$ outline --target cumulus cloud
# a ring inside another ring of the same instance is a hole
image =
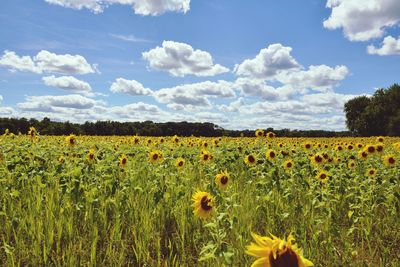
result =
[[[190,8],[190,0],[44,0],[48,3],[68,8],[76,9],[80,10],[85,8],[90,10],[95,13],[102,13],[106,7],[113,4],[130,5],[134,9],[135,14],[144,15],[144,16],[149,15],[155,16],[160,15],[166,12],[181,12],[186,13]]]
[[[235,83],[235,87],[240,88],[243,95],[250,96],[257,96],[263,99],[272,101],[275,100],[282,100],[290,98],[296,91],[293,87],[285,85],[279,88],[275,88],[266,84],[265,81],[261,80],[245,78],[238,78]]]
[[[368,54],[373,54],[382,56],[393,55],[400,55],[400,35],[398,39],[396,39],[392,36],[388,36],[384,38],[382,45],[379,49],[373,45],[368,45],[367,50]]]
[[[91,86],[86,82],[79,80],[72,76],[63,76],[57,77],[53,75],[51,76],[46,76],[42,78],[43,82],[48,86],[59,88],[68,91],[78,93],[89,94],[92,90]]]
[[[37,73],[47,73],[70,74],[84,74],[93,73],[97,72],[96,65],[90,65],[83,56],[79,55],[72,55],[68,54],[62,55],[58,55],[45,50],[41,50],[37,55],[32,58],[29,56],[18,56],[15,52],[6,50],[0,59],[0,66],[6,67],[12,71],[21,71]]]
[[[150,68],[169,72],[172,75],[182,77],[189,74],[197,76],[212,76],[223,73],[228,72],[229,69],[218,64],[214,64],[212,56],[208,52],[196,49],[194,49],[188,44],[171,41],[163,41],[162,47],[157,46],[157,47],[146,52],[142,53],[143,58],[148,61]]]
[[[400,21],[400,1],[396,0],[328,0],[326,6],[328,8],[332,9],[330,17],[323,22],[324,27],[332,30],[335,29],[343,28],[344,35],[351,41],[365,41],[383,36],[386,28],[398,25]]]
[[[211,105],[208,97],[223,97],[225,98],[234,97],[235,93],[233,89],[233,83],[220,80],[222,81],[214,82],[208,81],[197,83],[179,85],[179,86],[168,88],[164,88],[154,92],[154,96],[157,101],[161,103],[174,104],[176,105],[169,105],[170,108],[177,110],[185,108],[185,107],[200,106],[206,107]]]
[[[151,89],[147,88],[145,88],[142,84],[135,80],[129,80],[122,78],[117,78],[113,83],[110,88],[111,91],[115,93],[123,93],[132,95],[136,96],[137,95],[150,95],[153,93]]]
[[[27,96],[24,102],[18,103],[17,106],[20,109],[26,111],[56,112],[58,108],[81,109],[89,109],[94,107],[95,105],[99,104],[98,101],[76,94],[68,95],[55,96],[51,95],[37,96]]]
[[[7,68],[11,71],[15,72],[16,71],[23,71],[28,72],[41,73],[42,71],[36,64],[32,59],[30,56],[18,56],[15,52],[6,50],[0,59],[0,66],[6,67]]]
[[[311,65],[308,70],[302,70],[290,72],[283,75],[278,75],[277,80],[284,84],[293,86],[299,89],[304,89],[306,88],[314,90],[324,91],[332,89],[335,86],[341,81],[346,78],[349,72],[348,67],[341,65],[333,68],[325,65],[316,65],[318,66]]]
[[[266,48],[260,50],[259,54],[253,59],[246,59],[240,64],[235,67],[235,73],[240,76],[246,76],[259,79],[266,79],[270,80],[274,79],[276,75],[285,71],[293,70],[298,69],[301,67],[299,64],[291,55],[292,47],[286,47],[278,43],[270,45]]]

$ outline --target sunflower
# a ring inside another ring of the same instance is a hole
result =
[[[124,168],[125,167],[126,167],[128,160],[127,156],[124,154],[122,154],[119,160],[119,165]]]
[[[375,145],[376,149],[377,152],[382,153],[384,149],[384,145],[380,143],[380,144]]]
[[[318,165],[323,163],[324,161],[324,155],[322,155],[318,153],[316,154],[311,157],[311,161],[315,164]]]
[[[87,159],[89,162],[93,162],[95,158],[95,156],[94,151],[90,150],[87,155]]]
[[[367,170],[365,174],[365,176],[370,177],[375,177],[377,172],[376,169],[372,168],[371,168]]]
[[[185,160],[183,158],[179,157],[179,159],[178,157],[175,163],[175,166],[179,169],[183,168],[185,164]]]
[[[251,153],[250,155],[247,155],[244,160],[247,165],[252,166],[256,164],[257,162],[255,156],[254,157]]]
[[[140,140],[140,138],[139,137],[135,135],[133,138],[134,145],[135,144],[139,144]]]
[[[202,219],[207,219],[211,217],[214,211],[214,199],[209,193],[201,191],[197,191],[192,197],[193,205],[192,203],[193,210],[194,208],[193,213],[198,217]]]
[[[230,178],[230,177],[229,173],[225,170],[226,171],[221,172],[215,176],[215,182],[220,189],[226,189],[227,186],[229,182]]]
[[[68,145],[70,146],[74,146],[76,143],[76,136],[72,134],[68,136],[65,138],[65,139]]]
[[[162,155],[161,151],[157,150],[153,151],[152,150],[149,154],[149,158],[151,163],[155,163],[161,161],[163,159],[163,155]]]
[[[374,153],[376,150],[375,146],[373,145],[367,145],[365,149],[366,152],[370,154]]]
[[[356,167],[356,163],[355,160],[349,160],[348,164],[347,164],[350,169],[354,169]]]
[[[272,138],[276,137],[276,134],[272,132],[269,132],[265,135],[269,138]]]
[[[266,153],[266,155],[267,159],[271,161],[275,159],[277,155],[275,151],[271,149],[269,149]]]
[[[327,172],[323,170],[322,170],[320,171],[319,171],[316,177],[318,180],[324,183],[326,183],[328,181],[328,177],[329,177]]]
[[[283,167],[287,170],[291,170],[294,166],[294,162],[290,159],[289,159],[285,161],[283,165]]]
[[[58,159],[58,161],[60,164],[64,164],[65,162],[65,157],[64,156],[60,156]]]
[[[365,150],[361,150],[360,152],[359,150],[358,157],[363,160],[367,159],[368,155],[368,154]]]
[[[255,136],[258,137],[263,137],[264,135],[264,131],[261,129],[257,129],[255,132]]]
[[[382,136],[378,136],[376,139],[377,142],[382,143],[384,142],[384,137]]]
[[[304,143],[303,145],[304,149],[309,150],[307,149],[311,149],[311,147],[312,147],[310,143]]]
[[[383,159],[385,165],[388,166],[394,166],[396,162],[396,160],[394,156],[395,155],[386,155]]]
[[[172,137],[172,141],[177,144],[178,142],[179,144],[179,139],[177,135],[175,135]]]
[[[34,127],[30,127],[28,132],[28,136],[29,134],[30,138],[34,138],[36,136],[37,132],[37,131]]]
[[[290,234],[285,241],[285,239],[282,240],[275,236],[267,237],[260,236],[254,233],[251,234],[256,243],[252,243],[246,247],[246,254],[258,258],[250,267],[281,267],[285,266],[292,267],[304,267],[313,266],[313,263],[307,259],[303,257],[301,248],[300,250],[295,243],[294,245],[295,238]]]
[[[213,158],[211,154],[211,153],[206,150],[202,150],[200,157],[202,162],[205,163],[209,161]]]

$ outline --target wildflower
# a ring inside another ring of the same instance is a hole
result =
[[[370,177],[375,177],[377,172],[376,169],[372,168],[371,168],[367,170],[365,174],[365,176]]]
[[[286,170],[291,170],[294,166],[294,162],[290,159],[289,159],[285,161],[283,165]]]
[[[264,131],[261,129],[257,129],[255,132],[255,136],[258,137],[263,137],[264,135]]]
[[[394,156],[392,155],[386,155],[383,159],[384,163],[386,166],[390,166],[390,167],[395,165],[396,161]]]
[[[178,169],[179,169],[183,168],[185,164],[185,160],[183,158],[179,157],[180,158],[177,158],[175,165]]]
[[[161,151],[157,150],[153,151],[152,150],[149,154],[149,158],[151,163],[155,163],[162,160],[163,159],[163,155],[162,155]]]
[[[126,167],[128,160],[127,156],[124,154],[122,154],[119,160],[120,164],[119,165],[124,168],[125,167]]]
[[[266,152],[266,155],[267,159],[271,161],[275,159],[276,157],[276,152],[274,150],[270,149]]]
[[[209,193],[200,191],[197,191],[192,197],[193,205],[192,203],[193,210],[194,208],[193,213],[198,217],[202,219],[207,219],[211,217],[214,211],[214,199]]]
[[[328,180],[328,173],[326,171],[322,170],[320,171],[319,171],[316,177],[318,180],[324,183],[326,183]]]
[[[229,173],[226,170],[216,175],[215,180],[215,182],[220,189],[225,189],[229,183],[230,177]]]
[[[252,166],[256,164],[256,160],[255,155],[254,157],[251,153],[250,155],[247,155],[244,160],[247,165]]]
[[[270,267],[306,267],[313,266],[312,262],[302,256],[302,250],[298,248],[296,244],[294,244],[295,238],[290,234],[285,241],[285,239],[282,240],[275,236],[267,237],[260,236],[252,232],[252,236],[256,243],[252,243],[246,247],[246,253],[251,256],[258,258],[250,267],[259,267],[263,266]]]
[[[74,146],[76,143],[76,136],[72,134],[68,136],[65,138],[65,139],[68,145],[70,146]]]

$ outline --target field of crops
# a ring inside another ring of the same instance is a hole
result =
[[[27,135],[2,135],[0,139],[0,266],[251,266],[327,266],[400,266],[400,138],[339,138],[325,139],[277,138],[259,131],[254,138],[138,137],[104,137],[82,136],[56,137],[40,136],[34,131]]]

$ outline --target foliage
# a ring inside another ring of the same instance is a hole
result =
[[[245,253],[245,247],[252,241],[251,232],[267,235],[271,233],[283,237],[292,233],[303,250],[303,255],[317,266],[400,266],[400,223],[399,219],[400,206],[399,167],[400,151],[399,138],[380,138],[380,143],[374,138],[325,138],[317,139],[295,138],[195,138],[95,136],[76,136],[73,143],[64,136],[39,136],[34,133],[29,136],[7,134],[0,137],[0,266],[249,266],[255,259]],[[192,195],[199,190],[213,195],[215,211],[210,219],[201,219],[193,214]],[[229,173],[229,184],[223,191],[214,180],[221,171]],[[248,166],[243,159],[251,153],[258,161]],[[329,177],[323,183],[315,177],[323,170]],[[206,150],[212,156],[211,160],[203,161],[200,155]],[[155,152],[163,157],[154,162],[150,158]],[[276,156],[267,158],[266,151],[276,151]],[[176,164],[177,159],[184,159],[184,165],[178,168]],[[283,166],[289,159],[294,164],[289,169]],[[367,152],[367,157],[362,159],[360,152]],[[315,160],[315,154],[321,155],[322,160]],[[356,162],[355,166],[350,168],[349,161]],[[121,159],[125,157],[127,161],[122,166]],[[371,167],[376,171],[369,175]]]
[[[391,135],[400,135],[400,128],[399,124],[400,120],[400,87],[397,83],[386,89],[380,89],[376,91],[372,97],[362,96],[357,97],[350,100],[345,104],[346,122],[348,128],[352,133],[364,136]]]
[[[71,133],[79,135],[89,135],[110,136],[114,135],[125,136],[134,134],[144,136],[171,136],[175,135],[184,136],[198,136],[213,137],[226,136],[237,137],[241,136],[250,137],[254,136],[254,131],[250,130],[230,130],[224,129],[212,123],[178,122],[155,123],[151,121],[137,122],[124,122],[108,121],[86,122],[82,124],[68,122],[56,122],[46,118],[40,121],[33,119],[28,120],[25,118],[0,118],[0,132],[4,132],[7,128],[11,132],[16,134],[19,132],[26,133],[31,126],[35,127],[42,135],[67,135]],[[349,136],[350,132],[340,132],[317,130],[304,130],[304,131],[284,129],[280,130],[275,130],[267,127],[266,132],[274,131],[278,136],[295,137],[332,137]]]

